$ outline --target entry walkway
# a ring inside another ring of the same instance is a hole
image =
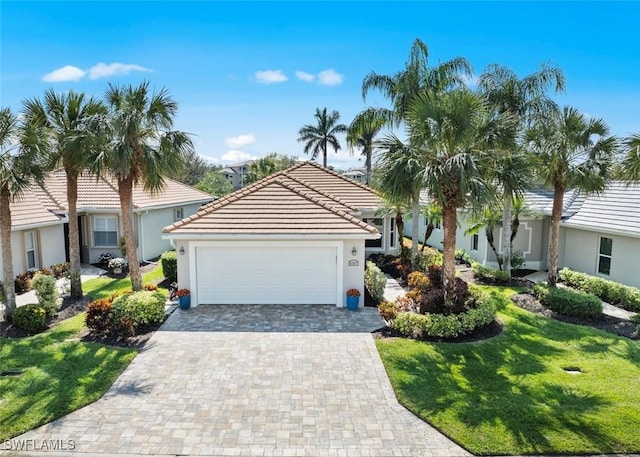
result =
[[[76,445],[73,455],[78,457],[104,453],[161,455],[260,456],[453,456],[468,455],[464,450],[401,406],[396,399],[370,332],[383,323],[373,308],[353,312],[331,306],[203,306],[187,311],[176,310],[104,396],[93,404],[23,435],[19,439],[73,439]]]

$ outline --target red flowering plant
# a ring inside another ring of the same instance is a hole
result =
[[[190,296],[190,292],[189,289],[179,289],[176,293],[177,296],[179,297],[186,296]]]
[[[354,288],[347,290],[346,294],[350,297],[358,297],[361,295],[359,290]]]

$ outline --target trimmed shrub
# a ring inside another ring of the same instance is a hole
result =
[[[108,299],[99,299],[91,302],[88,306],[85,318],[85,325],[93,332],[101,335],[105,335],[109,333],[111,329],[111,318],[112,302]]]
[[[399,309],[397,303],[384,301],[378,305],[378,311],[381,316],[385,321],[389,322],[393,320],[398,315]]]
[[[53,276],[57,278],[58,279],[67,276],[70,268],[70,266],[69,262],[63,262],[65,263],[60,263],[52,265],[51,269]]]
[[[143,326],[156,323],[160,323],[164,320],[165,314],[165,296],[158,292],[146,291],[140,291],[126,295],[122,295],[114,300],[112,306],[112,320],[115,330],[123,336],[131,336],[122,331],[124,324],[124,329],[128,331],[132,325],[133,331]]]
[[[365,286],[374,300],[379,303],[384,300],[384,290],[386,285],[387,279],[383,272],[371,261],[367,261],[364,277]]]
[[[453,338],[470,333],[474,330],[489,324],[495,319],[496,308],[489,296],[478,291],[473,291],[472,294],[477,306],[462,313],[445,315],[430,313],[420,314],[409,312],[399,313],[391,324],[391,328],[406,336],[414,338],[434,337],[439,338]]]
[[[427,275],[432,285],[439,288],[443,283],[443,276],[442,265],[433,264],[428,266],[427,271]]]
[[[27,271],[16,276],[15,281],[15,293],[20,294],[29,291],[31,288],[31,280],[35,273],[32,271]]]
[[[602,300],[613,305],[632,311],[640,311],[640,289],[602,278],[571,270],[567,268],[563,268],[559,273],[560,279],[569,286],[598,297]]]
[[[46,316],[46,310],[38,304],[33,303],[24,306],[18,307],[13,313],[11,318],[13,325],[31,334],[41,331],[44,327]]]
[[[109,252],[105,252],[101,254],[100,254],[96,262],[103,265],[107,265],[115,256]]]
[[[543,305],[561,314],[574,317],[583,318],[591,320],[600,318],[602,315],[602,301],[597,297],[591,294],[577,290],[565,288],[549,287],[538,282],[534,287],[533,292]]]
[[[526,263],[526,259],[524,254],[522,251],[518,250],[514,250],[511,254],[511,268],[514,269],[520,269],[524,267]]]
[[[427,291],[431,287],[431,283],[428,276],[424,273],[419,271],[415,271],[408,275],[408,285],[413,288],[417,289],[422,292]]]
[[[500,284],[508,284],[510,281],[510,275],[505,271],[489,267],[483,265],[478,262],[471,262],[474,277],[477,279],[489,282]]]
[[[158,291],[158,286],[154,284],[145,284],[144,286],[143,284],[143,289],[147,291]]]
[[[56,285],[56,281],[54,277],[50,275],[46,275],[38,273],[33,278],[31,282],[32,287],[35,289],[37,298],[39,303],[45,310],[48,317],[53,317],[60,308],[61,304],[59,299],[58,292]]]
[[[166,251],[162,254],[160,259],[164,276],[169,282],[177,282],[177,256],[176,251]]]
[[[430,265],[442,265],[443,261],[443,254],[436,249],[426,246],[423,252],[418,251],[417,260],[417,267],[421,270],[426,271]]]

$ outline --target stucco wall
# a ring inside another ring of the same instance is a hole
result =
[[[547,248],[545,241],[546,237],[545,230],[548,230],[543,218],[537,219],[527,219],[521,220],[518,232],[513,242],[513,247],[514,251],[521,251],[525,257],[525,263],[524,268],[537,269],[542,269],[546,268],[546,257],[545,252]],[[494,242],[499,253],[502,254],[502,238],[503,234],[502,228],[496,228],[494,231]],[[495,254],[489,245],[487,251],[487,264],[494,267],[498,266]],[[484,238],[488,246],[484,229],[480,231],[480,236]]]
[[[139,223],[141,234],[141,241],[139,251],[142,260],[148,260],[157,257],[167,250],[171,250],[172,246],[168,240],[162,238],[162,229],[167,226],[175,222],[175,212],[176,208],[183,208],[183,216],[187,217],[195,214],[201,205],[199,204],[193,204],[189,205],[185,205],[148,211],[139,213],[140,222]]]
[[[575,270],[617,281],[635,287],[640,287],[640,275],[638,271],[637,261],[640,257],[640,239],[589,231],[566,227],[562,227],[560,232],[564,232],[564,239],[565,243],[564,256],[560,266],[565,266]],[[613,239],[611,262],[611,271],[609,276],[597,274],[599,241],[601,236]]]
[[[364,240],[345,240],[343,246],[343,286],[344,292],[342,296],[343,301],[341,306],[346,307],[346,291],[351,288],[359,289],[361,294],[359,302],[359,307],[364,307],[364,283],[365,257]],[[357,253],[355,256],[351,253],[355,246]]]
[[[13,231],[11,235],[12,254],[14,273],[16,275],[26,271],[25,232],[35,232],[37,235],[39,267],[49,267],[54,264],[64,262],[65,254],[63,224],[50,226],[37,228],[33,229]],[[3,275],[2,264],[2,254],[0,251],[0,275]]]

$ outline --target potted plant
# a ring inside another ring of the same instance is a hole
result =
[[[178,296],[179,305],[181,309],[189,309],[190,307],[190,291],[187,289],[179,289],[176,293],[177,298]]]
[[[359,300],[361,294],[359,290],[354,288],[350,288],[352,289],[347,290],[346,294],[347,296],[347,306],[348,310],[352,311],[356,311],[358,310]]]
[[[105,253],[100,254],[97,260],[97,263],[104,266],[104,265],[108,265],[108,264],[114,257],[114,255],[108,252],[103,252]]]
[[[110,260],[108,264],[108,268],[112,270],[113,274],[114,274],[118,275],[122,273],[122,269],[125,265],[125,260],[122,258],[114,258]]]

